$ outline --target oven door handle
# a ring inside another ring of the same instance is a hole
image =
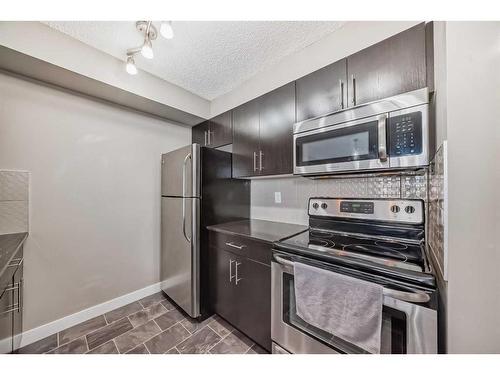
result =
[[[423,292],[409,292],[396,290],[383,287],[383,296],[390,297],[407,302],[416,303],[425,303],[430,301],[430,297],[427,293]],[[274,255],[274,260],[280,264],[285,266],[292,267],[291,273],[293,273],[293,267],[295,262],[286,259],[278,255]]]

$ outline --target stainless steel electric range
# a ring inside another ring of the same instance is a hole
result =
[[[382,285],[383,295],[381,353],[403,354],[408,353],[437,353],[437,292],[435,280],[426,257],[425,246],[425,229],[424,202],[420,200],[311,198],[308,205],[309,221],[309,230],[275,243],[273,249],[272,276],[272,327],[273,353],[364,353],[362,349],[304,321],[296,314],[294,286],[294,263],[299,262]]]

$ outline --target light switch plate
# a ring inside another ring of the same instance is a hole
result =
[[[281,192],[275,192],[274,194],[275,196],[274,201],[275,199],[275,203],[279,203],[283,202],[281,200]]]

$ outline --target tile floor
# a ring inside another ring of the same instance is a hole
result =
[[[123,354],[231,354],[262,354],[267,352],[234,328],[220,317],[215,315],[201,322],[192,319],[179,310],[160,292],[69,328],[20,349],[17,353],[24,354]]]

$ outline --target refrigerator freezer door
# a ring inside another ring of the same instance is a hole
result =
[[[178,198],[162,197],[161,240],[161,289],[188,314],[192,317],[200,316],[199,245],[199,222],[200,202],[199,198]]]
[[[193,144],[162,155],[162,171],[161,182],[162,196],[179,197],[200,197],[200,146],[197,144]]]

